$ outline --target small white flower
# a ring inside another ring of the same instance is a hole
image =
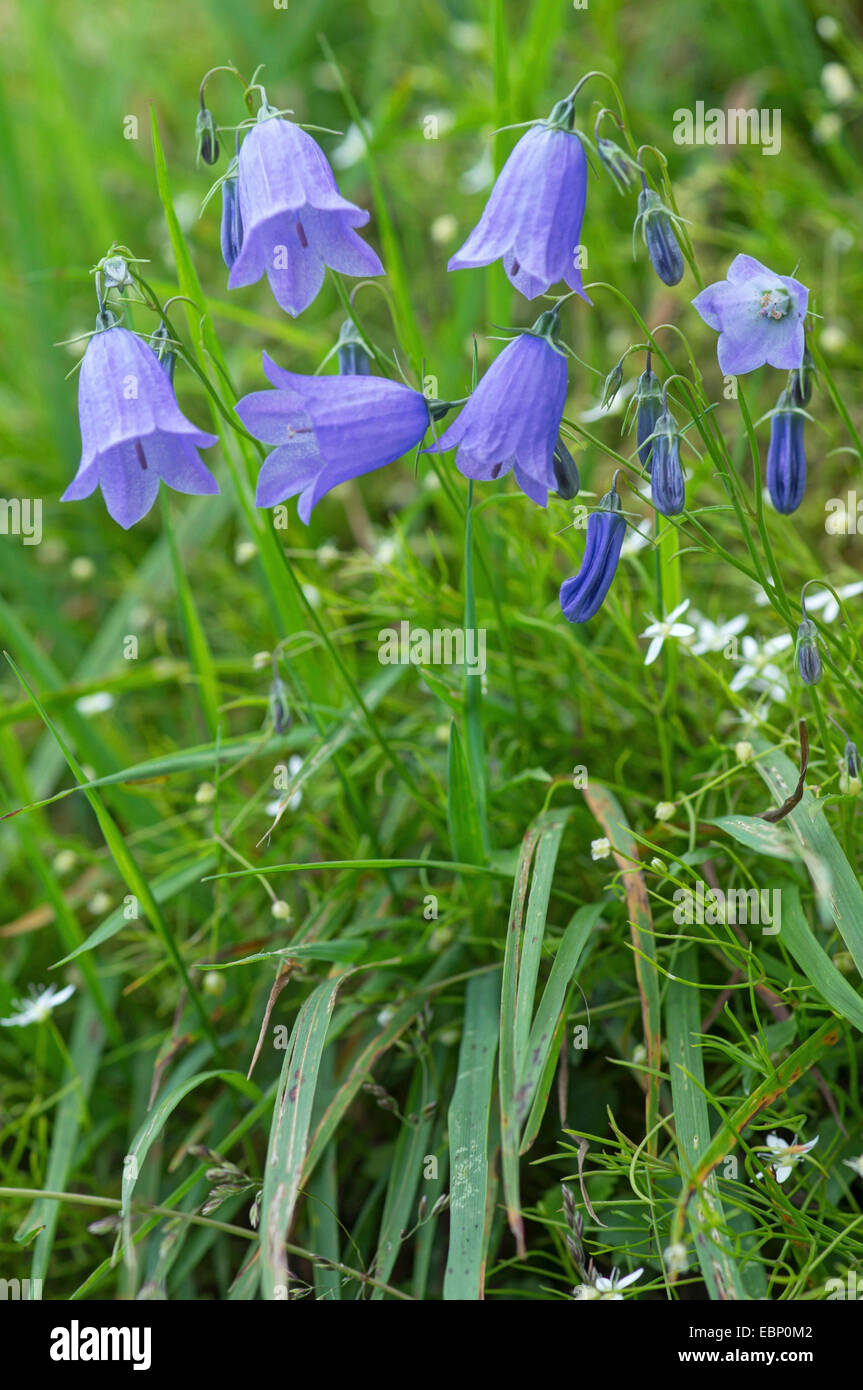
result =
[[[690,600],[686,599],[662,620],[654,619],[640,636],[651,639],[645,659],[645,666],[652,664],[657,658],[665,640],[672,637],[676,638],[692,636],[695,630],[691,625],[677,621],[688,609]]]
[[[52,862],[52,867],[55,873],[62,875],[68,873],[75,867],[78,857],[74,850],[65,849],[58,852]]]
[[[456,218],[451,213],[445,213],[434,219],[430,227],[430,236],[433,242],[440,245],[448,243],[457,235],[458,225]]]
[[[242,566],[250,562],[257,555],[257,545],[252,541],[246,539],[235,544],[234,557],[236,565]]]
[[[114,704],[114,696],[108,692],[95,692],[78,699],[75,703],[75,710],[83,715],[99,714],[108,711]]]
[[[849,1166],[859,1177],[863,1177],[863,1153],[861,1155],[853,1159],[842,1160],[845,1166]]]
[[[757,689],[767,694],[770,700],[785,701],[789,692],[787,677],[781,668],[776,665],[774,658],[793,644],[790,633],[783,633],[760,645],[748,634],[742,638],[743,661],[730,682],[730,689],[736,691],[743,689],[754,683]]]
[[[728,645],[748,624],[748,615],[740,614],[727,621],[716,623],[693,612],[691,616],[696,624],[696,640],[689,648],[695,655],[702,655],[706,653],[722,652]]]
[[[195,794],[195,802],[200,805],[206,805],[210,804],[216,799],[217,791],[215,785],[209,782],[203,782],[197,788]]]
[[[620,1291],[635,1282],[643,1272],[642,1267],[621,1279],[618,1268],[613,1268],[610,1276],[595,1275],[593,1283],[579,1285],[574,1291],[574,1299],[588,1301],[599,1300],[608,1301],[622,1301],[623,1297]]]
[[[303,758],[299,754],[294,754],[288,759],[287,768],[289,776],[292,780],[303,766]],[[284,809],[284,798],[280,797],[268,802],[265,807],[266,814],[271,817],[278,815],[280,810]],[[287,801],[287,809],[296,810],[302,802],[302,791],[298,789],[291,794]]]
[[[843,105],[853,100],[855,93],[855,87],[848,68],[838,62],[829,62],[822,68],[821,77],[822,85],[828,100],[834,105]]]
[[[286,901],[277,899],[271,905],[271,912],[274,918],[281,920],[290,920],[292,914],[292,910],[290,906]]]
[[[591,856],[592,860],[597,861],[607,858],[611,853],[611,846],[610,841],[605,837],[591,840]]]
[[[686,1244],[680,1242],[675,1242],[666,1247],[663,1253],[664,1262],[669,1272],[677,1274],[686,1272],[688,1268],[688,1256]]]
[[[668,821],[674,815],[676,808],[675,803],[662,801],[656,804],[654,815],[656,820],[662,822]]]
[[[79,556],[72,560],[70,567],[70,574],[74,579],[82,582],[86,582],[94,577],[96,570],[95,564],[89,557],[83,556]]]
[[[348,168],[363,158],[366,150],[366,142],[362,128],[352,121],[348,128],[343,140],[330,151],[330,163],[337,168]],[[366,136],[371,136],[371,129],[368,123],[364,123]]]
[[[271,663],[271,653],[264,651],[259,651],[253,655],[252,662],[252,668],[256,671],[266,668]]]
[[[326,542],[320,546],[316,552],[316,559],[319,565],[326,567],[336,562],[339,558],[339,551],[335,544],[331,542]]]
[[[374,558],[376,562],[382,565],[391,565],[398,553],[399,547],[397,541],[391,537],[386,537],[379,541],[374,552]]]
[[[844,328],[837,323],[825,325],[819,336],[821,346],[832,355],[840,354],[848,344],[848,336]]]
[[[382,1028],[386,1027],[395,1015],[395,1011],[391,1008],[384,1008],[377,1014],[377,1023]]]
[[[754,754],[753,745],[748,741],[743,740],[735,744],[735,755],[740,763],[745,765],[752,761]]]
[[[320,607],[321,603],[321,596],[320,591],[316,586],[309,584],[302,584],[302,591],[309,605],[312,609],[316,609]]]
[[[58,990],[53,984],[41,989],[31,984],[28,999],[13,999],[11,1008],[15,1011],[11,1017],[0,1019],[0,1026],[27,1026],[32,1023],[40,1023],[46,1020],[54,1009],[67,1000],[75,991],[75,985],[70,985]]]
[[[95,916],[102,916],[109,912],[113,905],[113,901],[110,895],[104,890],[100,890],[94,894],[87,904],[87,908],[90,913]]]
[[[758,1151],[770,1154],[768,1169],[780,1184],[784,1182],[792,1172],[794,1166],[803,1159],[818,1142],[819,1136],[805,1144],[798,1144],[797,1138],[790,1144],[774,1133],[766,1137],[766,1147]]]

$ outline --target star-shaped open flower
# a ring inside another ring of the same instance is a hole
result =
[[[48,1019],[54,1008],[66,1001],[75,991],[75,985],[68,985],[61,989],[53,985],[41,988],[31,984],[28,998],[12,1000],[13,1013],[10,1017],[0,1019],[0,1026],[27,1026],[33,1023],[41,1023]]]
[[[666,639],[671,637],[680,638],[692,636],[695,631],[690,624],[677,621],[688,609],[690,600],[686,599],[671,611],[664,620],[654,619],[640,636],[650,638],[650,644],[647,651],[644,664],[649,666],[656,660]]]
[[[784,1182],[791,1173],[794,1166],[805,1158],[818,1142],[819,1136],[804,1144],[799,1144],[796,1137],[791,1144],[775,1134],[769,1134],[766,1139],[766,1148],[759,1151],[770,1154],[769,1170],[779,1183]]]
[[[592,1283],[579,1285],[573,1292],[573,1297],[579,1301],[623,1301],[623,1296],[620,1291],[637,1281],[644,1270],[640,1268],[625,1276],[621,1277],[618,1268],[613,1268],[610,1276],[595,1275]]]
[[[804,319],[807,311],[809,290],[793,277],[779,275],[750,256],[739,254],[731,263],[725,280],[709,285],[691,301],[705,323],[720,334],[717,349],[719,367],[724,374],[737,375],[749,372],[765,364],[790,371],[801,367],[804,350]]]

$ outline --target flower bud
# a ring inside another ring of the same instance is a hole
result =
[[[269,697],[269,710],[273,725],[274,732],[279,735],[287,731],[291,727],[292,717],[288,703],[286,689],[280,677],[276,674],[271,687]]]
[[[226,268],[231,269],[240,253],[242,247],[243,231],[238,192],[238,179],[237,175],[238,161],[235,156],[221,185],[222,193],[222,209],[220,235],[221,249]]]
[[[804,349],[801,367],[790,373],[790,385],[793,404],[799,408],[805,407],[811,401],[815,375],[814,359],[807,345]]]
[[[857,795],[861,789],[861,782],[858,752],[856,745],[847,739],[843,755],[840,761],[840,774],[839,779],[840,791],[844,794]]]
[[[645,186],[638,195],[638,212],[635,228],[641,223],[642,234],[654,271],[667,286],[674,286],[681,280],[684,272],[684,261],[673,225],[673,215],[663,203],[657,192]]]
[[[658,378],[650,366],[650,354],[648,353],[646,369],[638,381],[635,394],[637,405],[637,415],[636,432],[639,460],[643,468],[649,470],[655,442],[653,438],[657,423],[663,413],[662,389]]]
[[[620,193],[624,193],[634,182],[638,169],[632,158],[614,141],[606,137],[598,137],[596,141],[597,152],[602,166],[609,175]]]
[[[773,507],[782,514],[791,514],[800,505],[806,486],[806,464],[803,429],[804,417],[793,405],[793,388],[786,387],[779,399],[771,421],[771,432],[767,458],[766,480]]]
[[[804,617],[798,629],[796,649],[796,663],[801,680],[807,685],[814,685],[820,681],[822,673],[822,665],[817,643],[818,635],[816,626],[811,619]]]
[[[573,500],[577,495],[580,488],[580,478],[578,469],[574,459],[564,443],[562,436],[559,436],[554,450],[553,459],[554,472],[557,485],[557,495],[565,500]]]
[[[601,499],[599,508],[590,514],[587,525],[587,538],[583,561],[577,575],[564,581],[560,591],[561,608],[568,621],[575,623],[585,622],[596,614],[604,601],[615,575],[627,523],[621,513],[621,502],[613,480],[611,490]]]
[[[151,345],[160,363],[169,379],[173,383],[176,358],[176,353],[170,345],[171,341],[168,328],[162,321],[152,334]]]
[[[336,351],[340,375],[369,375],[371,371],[371,364],[368,352],[354,323],[350,320],[346,320],[341,327]]]
[[[685,504],[685,482],[680,457],[680,435],[674,418],[666,408],[656,423],[651,469],[651,495],[654,506],[664,515],[673,516],[681,513]]]
[[[197,115],[195,128],[196,146],[196,160],[210,166],[217,162],[219,155],[219,145],[216,133],[214,117],[208,109],[202,105]]]
[[[601,403],[603,408],[609,408],[613,403],[623,381],[623,358],[608,374],[604,385]]]

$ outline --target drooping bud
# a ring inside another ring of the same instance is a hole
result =
[[[563,582],[560,592],[560,604],[565,617],[572,623],[582,623],[593,617],[602,605],[614,578],[626,529],[626,522],[621,512],[621,501],[616,489],[616,473],[610,491],[602,497],[599,506],[588,518],[586,545],[582,564],[577,575]]]
[[[860,767],[857,746],[848,739],[845,745],[843,756],[840,762],[840,776],[839,780],[840,790],[843,794],[859,794],[861,787]]]
[[[279,735],[285,732],[290,728],[292,717],[288,703],[286,688],[278,674],[274,674],[269,696],[269,711],[275,733]]]
[[[602,407],[607,409],[612,405],[623,381],[623,360],[622,358],[609,373],[605,381],[601,403]]]
[[[606,137],[598,137],[596,141],[597,152],[602,165],[611,178],[620,193],[624,193],[634,182],[638,172],[638,168],[633,159],[614,141]]]
[[[674,215],[663,203],[658,193],[645,185],[639,193],[637,217],[634,230],[641,224],[642,236],[655,272],[666,285],[673,286],[681,281],[684,271],[684,260],[673,226]]]
[[[565,500],[573,500],[577,495],[580,488],[580,481],[579,472],[575,461],[564,442],[562,436],[559,436],[554,450],[553,459],[554,472],[557,485],[556,491],[558,496]]]
[[[818,646],[818,634],[816,625],[811,619],[804,617],[798,629],[795,655],[798,672],[804,684],[813,685],[820,681],[822,674],[822,664]]]
[[[685,507],[685,480],[680,458],[680,435],[676,421],[666,407],[657,421],[654,434],[651,470],[651,494],[653,503],[657,510],[668,517],[678,515]]]
[[[221,186],[222,192],[222,208],[220,238],[222,255],[226,266],[230,271],[240,253],[242,247],[243,231],[238,192],[238,159],[236,155],[232,160]]]
[[[197,116],[195,129],[196,145],[196,161],[211,166],[217,162],[219,157],[219,144],[216,132],[215,121],[211,112],[202,104]]]
[[[662,389],[659,379],[651,369],[649,352],[646,367],[637,384],[635,398],[637,405],[637,416],[636,431],[639,460],[643,468],[650,469],[654,443],[653,437],[658,422],[663,412]]]
[[[349,319],[344,322],[341,327],[336,351],[340,375],[369,375],[371,371],[371,361],[363,340],[353,321]]]
[[[172,346],[169,330],[164,322],[160,323],[151,336],[151,346],[169,379],[173,384],[176,359],[176,353]]]
[[[792,514],[800,504],[805,490],[807,469],[804,447],[804,416],[793,406],[793,387],[786,387],[781,394],[771,421],[771,432],[767,458],[766,480],[773,507],[782,514]]]

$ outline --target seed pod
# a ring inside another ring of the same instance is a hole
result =
[[[602,165],[611,178],[621,194],[633,184],[638,171],[635,162],[616,142],[606,137],[598,137],[596,141],[597,152]]]
[[[622,358],[608,375],[604,385],[601,403],[603,408],[609,408],[613,403],[622,383],[623,377]]]

